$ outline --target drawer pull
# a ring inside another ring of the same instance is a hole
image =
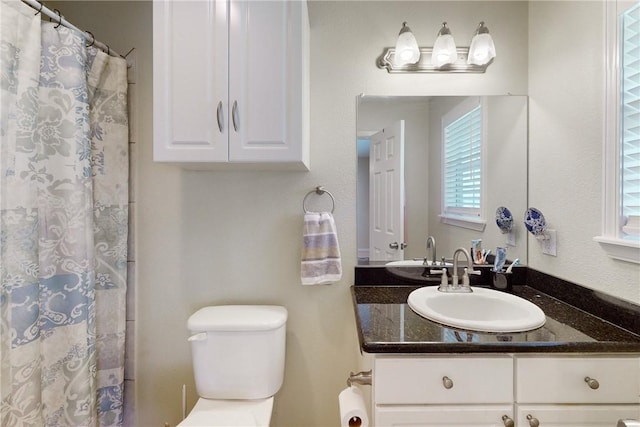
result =
[[[505,415],[502,416],[503,423],[505,427],[514,427],[515,425],[514,421],[509,416]]]
[[[599,388],[599,382],[595,379],[593,379],[589,377],[585,377],[584,380],[591,389],[595,390]]]
[[[238,104],[237,100],[235,100],[232,107],[232,112],[231,116],[234,130],[238,133],[239,127],[239,119]]]
[[[445,376],[442,378],[443,386],[446,388],[444,389],[449,389],[453,388],[453,382],[449,377]]]
[[[224,118],[222,109],[223,107],[221,100],[218,104],[217,108],[216,113],[217,122],[220,134],[221,133],[223,133],[224,127],[223,122]]]
[[[530,414],[529,413],[526,417],[529,422],[529,426],[532,427],[539,427],[540,423],[538,419],[534,417]]]

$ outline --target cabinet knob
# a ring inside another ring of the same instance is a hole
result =
[[[216,114],[217,118],[217,122],[220,133],[222,133],[224,128],[224,124],[223,107],[222,102],[221,100],[218,104]]]
[[[529,422],[529,426],[532,427],[539,427],[540,423],[538,419],[534,417],[530,414],[529,413],[526,417]]]
[[[444,389],[449,389],[453,388],[453,382],[449,377],[445,376],[442,378],[443,386],[446,388]]]
[[[599,382],[595,379],[589,378],[591,377],[585,377],[584,380],[589,387],[594,390],[598,389],[599,387]]]
[[[232,119],[234,130],[237,132],[239,128],[240,122],[239,124],[238,109],[238,105],[237,100],[235,100],[232,107]]]
[[[505,427],[514,427],[515,425],[514,421],[509,416],[505,415],[503,415],[502,418],[503,423]]]

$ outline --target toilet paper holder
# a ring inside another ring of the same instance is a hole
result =
[[[372,385],[372,370],[368,371],[361,371],[357,373],[350,372],[350,376],[347,380],[347,384],[350,388],[353,383],[364,385]]]

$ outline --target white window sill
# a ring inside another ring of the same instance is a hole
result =
[[[598,242],[608,255],[613,258],[618,260],[640,264],[640,242],[636,241],[631,241],[607,237],[605,236],[598,236],[593,239]]]
[[[484,231],[486,224],[486,220],[481,219],[477,219],[468,217],[456,216],[441,214],[439,217],[442,223],[473,230],[478,231]]]

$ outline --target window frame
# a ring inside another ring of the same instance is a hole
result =
[[[441,196],[440,221],[445,224],[477,231],[484,231],[487,222],[485,216],[484,209],[486,201],[486,161],[487,119],[486,103],[484,97],[468,97],[450,110],[441,117],[441,184],[440,188]],[[478,106],[480,106],[482,112],[481,117],[482,126],[480,150],[481,161],[480,180],[480,207],[478,208],[477,215],[466,215],[459,213],[445,212],[445,127],[449,124],[461,117],[470,112]]]
[[[621,236],[622,221],[621,208],[621,163],[620,159],[621,151],[621,144],[619,136],[620,86],[620,42],[619,37],[620,33],[619,20],[620,14],[629,8],[619,8],[624,3],[618,0],[605,2],[605,111],[603,158],[602,234],[594,237],[609,257],[619,260],[634,263],[640,263],[640,241],[624,240]],[[632,6],[634,2],[623,2],[627,5]]]

